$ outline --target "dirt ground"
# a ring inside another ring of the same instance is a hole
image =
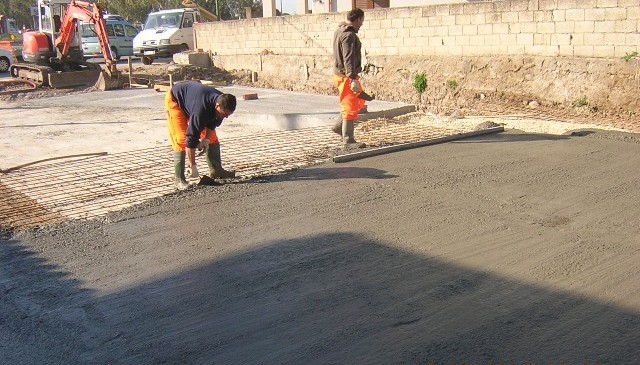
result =
[[[599,132],[577,136],[534,135],[510,132],[397,153],[344,164],[327,164],[239,184],[209,187],[156,199],[149,203],[93,221],[80,221],[20,233],[0,243],[0,363],[5,364],[179,364],[612,364],[636,364],[640,354],[640,249],[640,206],[640,140],[637,136]]]
[[[440,73],[447,82],[438,83],[431,81],[425,94],[420,98],[407,81],[415,71],[409,71],[405,60],[384,60],[385,67],[375,67],[375,59],[371,60],[363,79],[369,90],[381,100],[398,101],[415,104],[420,111],[445,116],[521,116],[576,123],[593,124],[640,133],[638,101],[636,97],[638,60],[629,64],[612,61],[607,64],[612,70],[601,71],[596,77],[594,69],[604,68],[601,63],[570,59],[563,64],[527,58],[520,60],[524,65],[517,64],[516,60],[510,58],[505,60],[493,60],[491,66],[485,65],[483,59],[468,61],[462,67],[473,69],[466,75],[460,75],[459,70],[443,69],[442,62],[435,65],[425,63],[429,76]],[[305,82],[276,73],[262,73],[254,83],[246,70],[224,70],[214,67],[209,69],[157,62],[151,65],[134,64],[131,71],[133,84],[152,85],[158,82],[168,82],[170,73],[175,81],[194,79],[207,80],[220,83],[305,92],[315,94],[334,95],[334,86],[329,82],[330,76],[320,74]],[[609,91],[602,91],[609,97],[613,97],[615,102],[599,99],[594,96],[592,101],[581,98],[562,102],[557,99],[557,83],[563,83],[562,88],[583,89],[585,84],[601,84],[605,88],[610,87]],[[79,87],[67,89],[39,89],[35,91],[2,95],[3,88],[0,83],[0,101],[13,101],[96,91],[93,87]],[[535,76],[547,83],[519,87],[532,77],[527,71],[539,67]],[[123,82],[127,84],[129,71],[126,64],[121,64],[117,67],[123,74]],[[453,89],[447,84],[456,80],[455,75],[460,84]],[[557,73],[569,73],[563,80]],[[502,89],[489,82],[504,84]],[[496,74],[508,75],[501,79],[497,78]],[[537,92],[530,92],[531,87],[536,88]]]

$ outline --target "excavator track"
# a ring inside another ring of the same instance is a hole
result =
[[[22,63],[15,63],[10,66],[10,73],[12,77],[19,79],[28,80],[34,82],[38,87],[43,86],[48,86],[48,75],[54,71],[51,67],[34,64]]]
[[[10,69],[11,75],[15,78],[32,81],[39,87],[46,86],[53,88],[63,88],[84,85],[94,85],[98,79],[102,71],[99,65],[85,63],[80,70],[60,71],[56,71],[51,67],[34,64],[20,63],[14,63]]]

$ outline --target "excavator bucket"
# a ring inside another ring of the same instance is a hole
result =
[[[113,90],[122,88],[122,84],[120,78],[120,73],[109,73],[103,70],[101,71],[95,86],[97,89],[102,91]]]
[[[46,84],[53,88],[66,88],[75,86],[86,85],[90,85],[95,82],[98,77],[100,70],[96,69],[89,69],[81,71],[55,72],[48,74],[48,81]]]

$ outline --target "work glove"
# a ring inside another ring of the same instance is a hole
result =
[[[187,178],[197,178],[200,176],[197,167],[198,166],[194,164],[186,169],[186,172]]]
[[[362,91],[359,82],[355,79],[351,79],[350,84],[350,89],[356,94],[358,94]]]

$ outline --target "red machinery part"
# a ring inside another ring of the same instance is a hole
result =
[[[23,34],[23,56],[26,61],[32,62],[37,60],[41,55],[51,53],[52,51],[50,47],[48,36],[42,32],[34,31],[32,32],[27,32]]]

